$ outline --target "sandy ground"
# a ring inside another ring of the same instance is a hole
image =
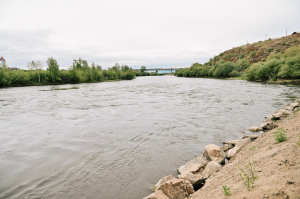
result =
[[[189,197],[195,199],[218,198],[261,199],[259,198],[269,198],[300,199],[300,147],[295,142],[300,142],[299,138],[300,134],[300,113],[299,109],[295,113],[277,122],[278,128],[282,127],[286,130],[288,140],[284,142],[276,144],[272,133],[276,131],[277,128],[267,132],[253,142],[247,145],[231,159],[229,163],[222,167],[220,171],[212,175],[206,182],[204,187]],[[237,166],[242,167],[245,162],[247,163],[250,161],[255,161],[255,173],[259,178],[255,181],[254,185],[249,192],[246,187],[240,179]],[[232,196],[225,196],[222,186],[225,185],[230,188]]]

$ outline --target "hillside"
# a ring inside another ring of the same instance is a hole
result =
[[[245,79],[251,81],[266,81],[289,80],[296,80],[300,79],[300,33],[277,39],[270,39],[262,42],[262,41],[234,48],[221,53],[213,58],[210,59],[208,63],[203,64],[195,63],[189,68],[180,69],[175,72],[175,76],[182,77],[207,77],[220,78],[237,77],[241,79]]]
[[[260,41],[252,44],[248,44],[230,49],[223,52],[211,59],[212,62],[215,63],[221,59],[225,60],[223,61],[228,61],[236,63],[239,59],[243,59],[244,58],[248,59],[251,64],[263,61],[266,61],[266,58],[272,53],[283,53],[289,48],[294,46],[298,46],[300,43],[300,35],[299,33],[297,34],[291,35],[284,37],[283,37],[276,39],[269,39],[265,41]]]

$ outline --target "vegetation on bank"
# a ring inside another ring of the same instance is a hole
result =
[[[78,83],[82,83],[99,82],[111,80],[130,80],[135,78],[136,74],[133,70],[126,65],[119,66],[118,62],[113,67],[106,70],[103,70],[101,66],[93,63],[89,66],[87,61],[80,58],[73,60],[73,65],[67,70],[60,70],[57,62],[54,58],[50,57],[47,61],[47,66],[48,66],[46,70],[42,70],[42,66],[39,61],[35,62],[33,61],[28,64],[28,70],[8,70],[4,68],[0,68],[0,87],[22,86],[37,85],[44,85]]]
[[[281,38],[273,41],[275,48],[270,48],[270,50],[267,50],[268,54],[267,58],[264,56],[260,57],[260,61],[254,62],[251,56],[246,58],[239,53],[237,53],[233,59],[227,57],[224,59],[219,59],[220,57],[224,58],[224,53],[219,54],[221,55],[215,57],[208,62],[204,64],[195,63],[189,68],[181,69],[176,71],[175,75],[179,77],[209,77],[218,78],[239,77],[251,81],[275,81],[279,79],[300,79],[300,46],[297,37],[300,37],[300,34],[296,34],[296,36],[290,37],[292,36],[286,37],[293,43],[285,43],[282,51],[278,46],[278,42],[283,40]],[[268,40],[259,45],[262,46],[259,52],[262,52],[262,49],[266,46],[270,46],[270,41]],[[255,49],[253,44],[245,48],[249,49],[248,54],[251,55],[251,50]],[[257,61],[258,57],[254,60]],[[265,46],[262,44],[265,43]]]

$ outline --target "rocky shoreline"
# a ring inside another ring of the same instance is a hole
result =
[[[232,140],[223,142],[224,146],[220,147],[214,144],[210,144],[205,147],[202,155],[191,160],[184,165],[180,166],[177,171],[179,172],[178,179],[171,174],[160,179],[155,186],[155,192],[144,198],[145,199],[171,199],[200,198],[208,198],[207,195],[203,197],[202,188],[207,184],[207,180],[211,180],[212,177],[218,174],[220,170],[226,174],[226,167],[230,167],[230,164],[236,159],[238,155],[241,155],[240,151],[244,150],[249,144],[259,138],[257,135],[244,135],[241,140]],[[275,113],[265,117],[264,123],[257,127],[252,127],[248,130],[254,132],[264,131],[261,137],[266,133],[278,127],[278,121],[282,121],[283,118],[287,118],[292,115],[295,115],[299,109],[300,104],[300,100],[289,104],[282,109],[275,111]],[[282,193],[280,196],[286,198],[290,198],[287,194]],[[216,188],[217,190],[223,192],[222,187]],[[269,198],[269,195],[264,195],[261,198]],[[224,174],[218,177],[224,177]],[[248,161],[247,157],[243,157]],[[219,179],[215,179],[217,183]],[[224,194],[221,198],[225,197]],[[300,199],[300,192],[299,194],[299,199]],[[244,198],[249,198],[245,196]]]

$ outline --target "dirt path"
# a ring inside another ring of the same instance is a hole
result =
[[[269,198],[300,199],[300,146],[295,142],[300,142],[299,138],[300,134],[300,111],[297,111],[286,118],[279,121],[277,123],[279,127],[271,131],[266,132],[263,135],[253,142],[241,149],[241,151],[234,156],[229,163],[222,167],[220,171],[212,175],[206,182],[203,188],[189,197],[193,199],[221,198],[258,199]],[[237,166],[243,167],[244,162],[248,163],[250,161],[255,161],[255,174],[259,177],[255,182],[253,188],[249,191],[240,179]],[[272,133],[283,126],[287,133],[287,141],[276,144]],[[232,196],[225,196],[222,186],[225,185],[230,188]]]

